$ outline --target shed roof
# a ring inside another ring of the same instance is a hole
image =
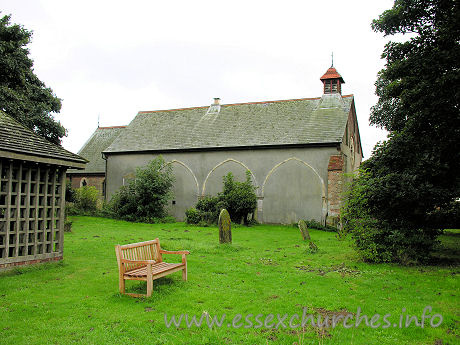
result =
[[[14,158],[44,162],[78,168],[83,168],[87,161],[83,158],[63,148],[48,141],[3,112],[0,110],[0,155]]]
[[[80,155],[89,161],[84,170],[82,172],[81,170],[77,173],[105,173],[105,162],[102,157],[102,153],[116,138],[127,126],[114,126],[112,127],[98,127],[88,140],[83,146],[78,153]],[[67,173],[72,173],[78,172],[71,170]]]
[[[310,98],[221,105],[219,112],[208,112],[208,106],[191,108],[154,111],[141,111],[128,126],[113,142],[104,152],[109,154],[120,152],[183,150],[196,149],[215,149],[305,144],[329,144],[341,142],[353,100],[353,95],[328,94],[318,98]]]

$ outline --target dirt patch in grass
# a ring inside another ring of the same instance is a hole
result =
[[[357,275],[361,273],[359,270],[350,268],[345,265],[345,263],[342,263],[338,265],[333,265],[329,267],[314,267],[309,265],[305,265],[295,266],[296,269],[303,271],[309,272],[316,273],[321,276],[323,276],[328,273],[333,272],[339,273],[342,277],[349,275]]]
[[[325,308],[313,308],[314,311],[319,314],[324,318],[328,317],[330,319],[335,316],[336,318],[340,316],[345,317],[350,314],[353,315],[355,315],[345,309],[337,310],[339,311],[329,310]]]

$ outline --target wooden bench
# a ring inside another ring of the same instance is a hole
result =
[[[155,240],[124,245],[116,245],[115,248],[118,264],[119,272],[119,287],[120,293],[125,293],[125,280],[130,280],[147,281],[147,295],[128,293],[126,294],[135,297],[151,297],[153,286],[153,280],[157,279],[175,272],[182,270],[182,277],[185,282],[187,279],[187,267],[186,256],[190,251],[169,251],[161,249],[159,240],[157,237]],[[177,254],[182,255],[182,263],[167,263],[163,261],[162,254]]]

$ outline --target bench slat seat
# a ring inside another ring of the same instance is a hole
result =
[[[184,264],[180,264],[168,263],[163,262],[161,263],[152,265],[152,274],[154,275],[168,271],[177,268],[179,268],[179,270],[183,269]],[[141,267],[124,273],[125,279],[130,279],[127,277],[146,277],[147,275],[147,267]]]
[[[136,297],[151,296],[153,288],[153,280],[157,279],[166,275],[182,270],[182,277],[185,282],[187,279],[187,265],[186,256],[190,253],[187,251],[169,251],[161,249],[159,240],[157,237],[155,240],[125,245],[116,245],[115,248],[119,270],[119,288],[121,293],[125,294],[125,280],[134,280],[147,281],[147,295],[133,294],[129,293],[127,294]],[[163,261],[162,254],[182,255],[182,263],[168,263]]]

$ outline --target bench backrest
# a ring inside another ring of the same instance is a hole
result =
[[[156,262],[162,262],[162,256],[160,252],[160,243],[158,238],[154,240],[136,243],[124,245],[118,245],[115,247],[119,269],[121,269],[121,259],[136,260],[153,260]],[[143,264],[125,263],[124,266],[124,271],[132,270],[144,266]]]

